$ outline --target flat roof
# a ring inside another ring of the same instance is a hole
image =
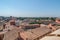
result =
[[[60,37],[54,36],[46,36],[43,38],[39,40],[60,40]]]
[[[57,30],[51,33],[52,34],[59,34],[60,36],[60,29]]]

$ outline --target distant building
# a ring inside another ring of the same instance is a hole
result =
[[[54,21],[41,21],[40,20],[41,24],[49,25],[50,23],[54,23]]]
[[[48,24],[48,28],[49,28],[53,30],[59,29],[60,28],[60,24],[56,22],[52,22],[54,23],[50,23]]]
[[[38,24],[23,24],[25,25],[21,26],[21,28],[26,29],[24,30],[32,29],[40,27],[40,25]]]
[[[15,23],[15,24],[18,28],[20,25],[20,20],[16,20]]]
[[[56,22],[60,24],[60,18],[56,18]]]
[[[15,25],[15,20],[10,20],[10,25]]]

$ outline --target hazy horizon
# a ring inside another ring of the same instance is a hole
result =
[[[0,0],[0,16],[10,16],[23,17],[60,17],[60,0]]]

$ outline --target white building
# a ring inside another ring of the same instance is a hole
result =
[[[16,26],[19,26],[20,24],[20,20],[16,20],[15,23]]]

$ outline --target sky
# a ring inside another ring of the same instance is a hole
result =
[[[11,16],[24,17],[60,17],[60,0],[0,0],[0,16]]]

